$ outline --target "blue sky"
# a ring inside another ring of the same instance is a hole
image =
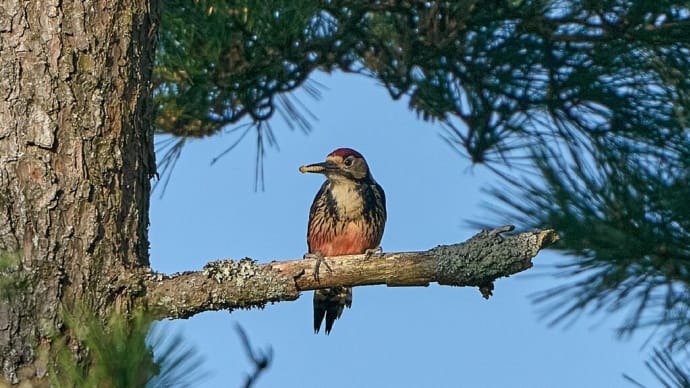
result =
[[[359,287],[354,290],[353,305],[335,325],[330,336],[312,334],[311,292],[304,293],[300,300],[269,305],[263,310],[209,312],[165,324],[197,347],[210,374],[198,387],[240,387],[251,367],[234,331],[235,322],[243,326],[255,347],[273,347],[274,359],[270,369],[260,378],[256,387],[605,387],[631,386],[621,377],[624,372],[651,386],[657,385],[643,365],[649,347],[643,349],[644,332],[627,341],[616,340],[613,330],[623,315],[587,315],[568,327],[550,328],[538,315],[539,308],[530,302],[529,295],[559,284],[560,280],[545,275],[563,257],[545,250],[534,259],[535,267],[523,273],[496,281],[494,296],[487,302],[475,288],[440,287],[414,288]],[[235,141],[233,133],[190,142],[180,158],[164,196],[154,193],[151,206],[151,261],[153,269],[167,273],[199,269],[210,260],[250,257],[262,262],[300,258],[306,251],[306,228],[309,206],[324,177],[298,173],[299,165],[321,161],[334,149],[349,146],[364,154],[374,175],[386,192],[389,217],[381,246],[388,252],[426,250],[437,245],[464,241],[477,231],[467,227],[467,220],[486,221],[492,218],[480,203],[491,199],[479,190],[501,181],[481,166],[474,166],[444,143],[440,126],[423,122],[407,109],[406,101],[392,101],[384,88],[361,76],[316,74],[315,79],[326,86],[320,101],[301,98],[318,118],[313,122],[314,130],[309,135],[288,128],[278,116],[272,123],[280,147],[268,149],[264,165],[265,191],[254,192],[255,142],[250,137],[212,166],[209,162]]]

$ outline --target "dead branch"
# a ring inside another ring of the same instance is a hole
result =
[[[351,255],[325,258],[333,271],[321,269],[318,282],[314,276],[315,259],[302,259],[260,264],[248,258],[239,261],[225,260],[210,262],[200,271],[179,273],[171,275],[148,274],[145,282],[146,292],[145,297],[149,307],[161,318],[186,318],[200,312],[213,310],[261,307],[270,302],[296,300],[302,291],[337,286],[357,286],[385,284],[389,286],[426,286],[433,281],[443,285],[479,287],[484,297],[490,296],[493,289],[493,280],[526,270],[532,266],[532,258],[543,248],[557,241],[559,237],[554,230],[527,232],[503,237],[502,233],[512,230],[511,225],[479,233],[463,243],[439,246],[428,251],[376,254],[368,258],[363,255]]]

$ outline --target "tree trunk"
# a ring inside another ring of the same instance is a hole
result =
[[[32,1],[5,0],[0,8],[0,227],[0,256],[6,265],[0,277],[2,287],[18,287],[17,293],[7,289],[0,293],[0,363],[5,379],[10,382],[29,381],[40,382],[47,372],[47,356],[53,338],[64,330],[59,311],[62,306],[86,305],[104,319],[115,308],[128,309],[133,292],[129,276],[148,270],[148,242],[147,233],[150,187],[149,180],[155,170],[152,142],[152,110],[150,85],[158,11],[156,0]]]

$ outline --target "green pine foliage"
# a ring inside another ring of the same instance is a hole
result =
[[[160,29],[160,37],[154,72],[155,100],[158,111],[156,122],[158,132],[187,137],[201,137],[215,134],[225,125],[237,122],[246,115],[257,121],[264,121],[273,115],[277,94],[293,90],[304,83],[315,66],[315,61],[299,43],[314,40],[319,33],[311,23],[314,15],[318,13],[317,3],[305,0],[285,1],[175,1],[165,2]],[[310,124],[297,114],[297,107],[284,95],[276,100],[290,119],[308,130]]]
[[[191,386],[204,376],[200,368],[202,360],[193,348],[187,346],[179,335],[171,336],[166,331],[158,329],[155,324],[144,310],[138,309],[131,317],[118,313],[113,313],[105,325],[88,307],[80,306],[74,313],[63,309],[62,316],[65,322],[66,335],[61,334],[54,339],[54,362],[50,375],[53,386],[78,387],[105,387],[110,388]],[[79,354],[89,354],[90,364],[84,364]]]

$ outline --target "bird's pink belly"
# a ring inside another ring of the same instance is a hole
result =
[[[354,223],[351,223],[339,233],[327,237],[322,239],[316,238],[312,247],[313,252],[319,252],[325,256],[333,256],[351,254],[362,254],[368,249],[375,248],[372,243],[371,239],[364,231],[362,227]]]

